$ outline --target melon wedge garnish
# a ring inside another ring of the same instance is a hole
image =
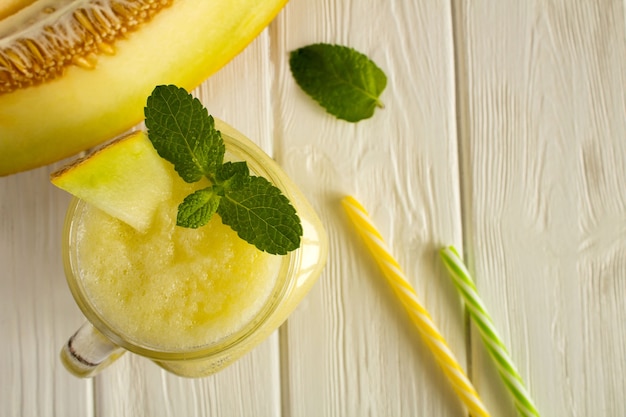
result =
[[[171,169],[167,166],[168,162],[161,158],[144,132],[139,131],[117,139],[100,149],[51,175],[51,180],[54,185],[87,202],[108,214],[126,223],[140,232],[146,232],[160,203],[170,198],[172,191],[172,182]]]

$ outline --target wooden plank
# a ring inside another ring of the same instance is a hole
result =
[[[461,104],[463,170],[467,181],[463,190],[468,257],[484,299],[543,416],[626,415],[626,406],[622,400],[626,385],[622,376],[626,362],[626,344],[624,300],[626,268],[626,143],[625,100],[626,56],[624,8],[623,1],[584,1],[522,2],[512,0],[497,2],[454,2],[459,64],[459,82],[466,94]],[[473,359],[479,387],[495,415],[514,415],[514,408],[481,344],[473,334]]]
[[[217,374],[209,377],[196,379],[181,378],[164,371],[156,365],[139,356],[128,354],[101,376],[96,379],[96,415],[105,416],[183,416],[195,417],[237,415],[280,416],[277,336],[273,336],[236,363]]]
[[[462,405],[350,225],[338,202],[344,194],[354,194],[367,208],[458,357],[464,363],[464,319],[455,291],[440,265],[437,249],[444,244],[461,244],[456,138],[451,12],[447,2],[380,1],[340,2],[322,0],[290,3],[272,30],[276,67],[277,159],[311,200],[329,231],[331,252],[328,265],[319,282],[281,330],[281,355],[283,371],[283,414],[289,416],[413,416],[462,416]],[[382,99],[386,106],[370,119],[353,125],[330,116],[295,85],[288,68],[289,51],[318,41],[348,45],[372,57],[390,77]]]
[[[65,211],[70,197],[49,183],[49,174],[55,169],[51,166],[7,177],[0,178],[0,306],[0,334],[3,341],[0,348],[0,414],[4,416],[16,416],[91,415],[92,411],[90,401],[93,388],[90,382],[76,379],[66,372],[58,359],[58,354],[62,345],[81,322],[80,313],[72,299],[65,281],[60,246]]]
[[[187,379],[168,374],[146,359],[128,354],[108,371],[96,378],[96,409],[99,416],[213,416],[236,415],[274,416],[280,413],[280,388],[278,358],[278,336],[276,332],[270,339],[230,367],[214,376],[198,379]],[[266,30],[239,56],[193,92],[207,108],[210,114],[227,122],[245,134],[271,154],[273,146],[273,119],[271,111],[271,63],[269,57],[269,34]]]

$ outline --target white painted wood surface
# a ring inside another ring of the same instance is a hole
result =
[[[626,14],[623,0],[386,1],[293,0],[251,46],[196,91],[211,113],[234,125],[273,155],[312,201],[330,234],[331,252],[328,266],[316,286],[283,327],[262,345],[220,374],[194,381],[169,375],[147,360],[128,354],[98,378],[83,381],[69,376],[57,359],[60,346],[83,319],[65,285],[60,254],[60,234],[68,196],[50,185],[47,177],[57,165],[0,179],[0,416],[463,416],[464,409],[348,223],[338,204],[344,193],[354,194],[367,208],[494,416],[514,416],[514,408],[438,259],[437,249],[451,243],[463,249],[482,295],[543,416],[625,416],[626,312],[622,302],[626,295]],[[371,56],[390,77],[382,98],[386,107],[370,119],[353,125],[330,117],[297,88],[288,70],[288,51],[317,41],[349,45]]]

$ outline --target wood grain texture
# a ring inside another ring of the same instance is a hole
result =
[[[237,363],[214,376],[193,380],[172,376],[145,359],[128,354],[94,381],[70,377],[58,360],[59,348],[83,320],[65,284],[60,251],[62,224],[69,196],[49,185],[48,176],[59,164],[0,179],[0,416],[32,416],[261,416],[311,417],[410,416],[448,417],[465,415],[462,406],[343,213],[338,199],[352,193],[365,205],[435,321],[472,378],[493,416],[515,416],[514,407],[476,333],[466,321],[460,300],[438,257],[437,249],[451,243],[462,249],[482,296],[543,416],[624,416],[626,350],[624,295],[626,290],[626,12],[623,0],[535,1],[292,0],[267,30],[229,65],[194,91],[211,113],[236,127],[276,158],[313,203],[329,233],[331,254],[326,270],[315,287],[281,329]],[[370,56],[390,77],[381,108],[371,119],[353,124],[334,119],[298,89],[288,69],[289,51],[317,41],[349,45]]]
[[[49,175],[55,167],[51,166],[0,179],[0,336],[3,342],[0,347],[0,415],[7,416],[91,415],[92,383],[71,377],[65,370],[58,359],[58,354],[62,345],[81,322],[80,313],[67,289],[63,271],[60,246],[65,211],[70,197],[50,186]]]
[[[460,72],[456,75],[463,90],[461,147],[463,156],[465,225],[467,251],[481,291],[543,415],[589,416],[596,415],[617,416],[626,414],[624,402],[618,399],[626,389],[622,376],[626,359],[623,325],[626,315],[623,305],[626,246],[626,143],[625,100],[626,54],[623,1],[489,2],[455,2],[456,41]],[[479,385],[495,415],[513,415],[514,411],[475,332],[473,347],[474,367]]]
[[[445,2],[371,1],[319,1],[292,1],[271,29],[278,81],[274,95],[278,160],[313,202],[329,232],[331,251],[329,264],[316,287],[281,330],[281,349],[283,368],[283,415],[288,416],[341,416],[394,415],[460,416],[464,410],[448,383],[341,210],[339,199],[345,194],[354,194],[367,208],[455,352],[464,362],[463,315],[450,282],[446,279],[438,261],[436,248],[447,243],[460,244],[460,231],[451,19],[451,10]],[[325,112],[298,88],[288,70],[289,51],[318,41],[348,45],[370,56],[389,76],[388,88],[381,97],[386,107],[370,119],[354,124],[339,121]]]

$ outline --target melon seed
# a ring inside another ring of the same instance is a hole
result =
[[[151,20],[158,12],[171,5],[174,0],[72,0],[39,0],[32,4],[0,21],[0,94],[39,84],[63,75],[65,69],[72,65],[92,70],[97,64],[98,54],[114,54],[116,41],[139,29],[141,25]]]

